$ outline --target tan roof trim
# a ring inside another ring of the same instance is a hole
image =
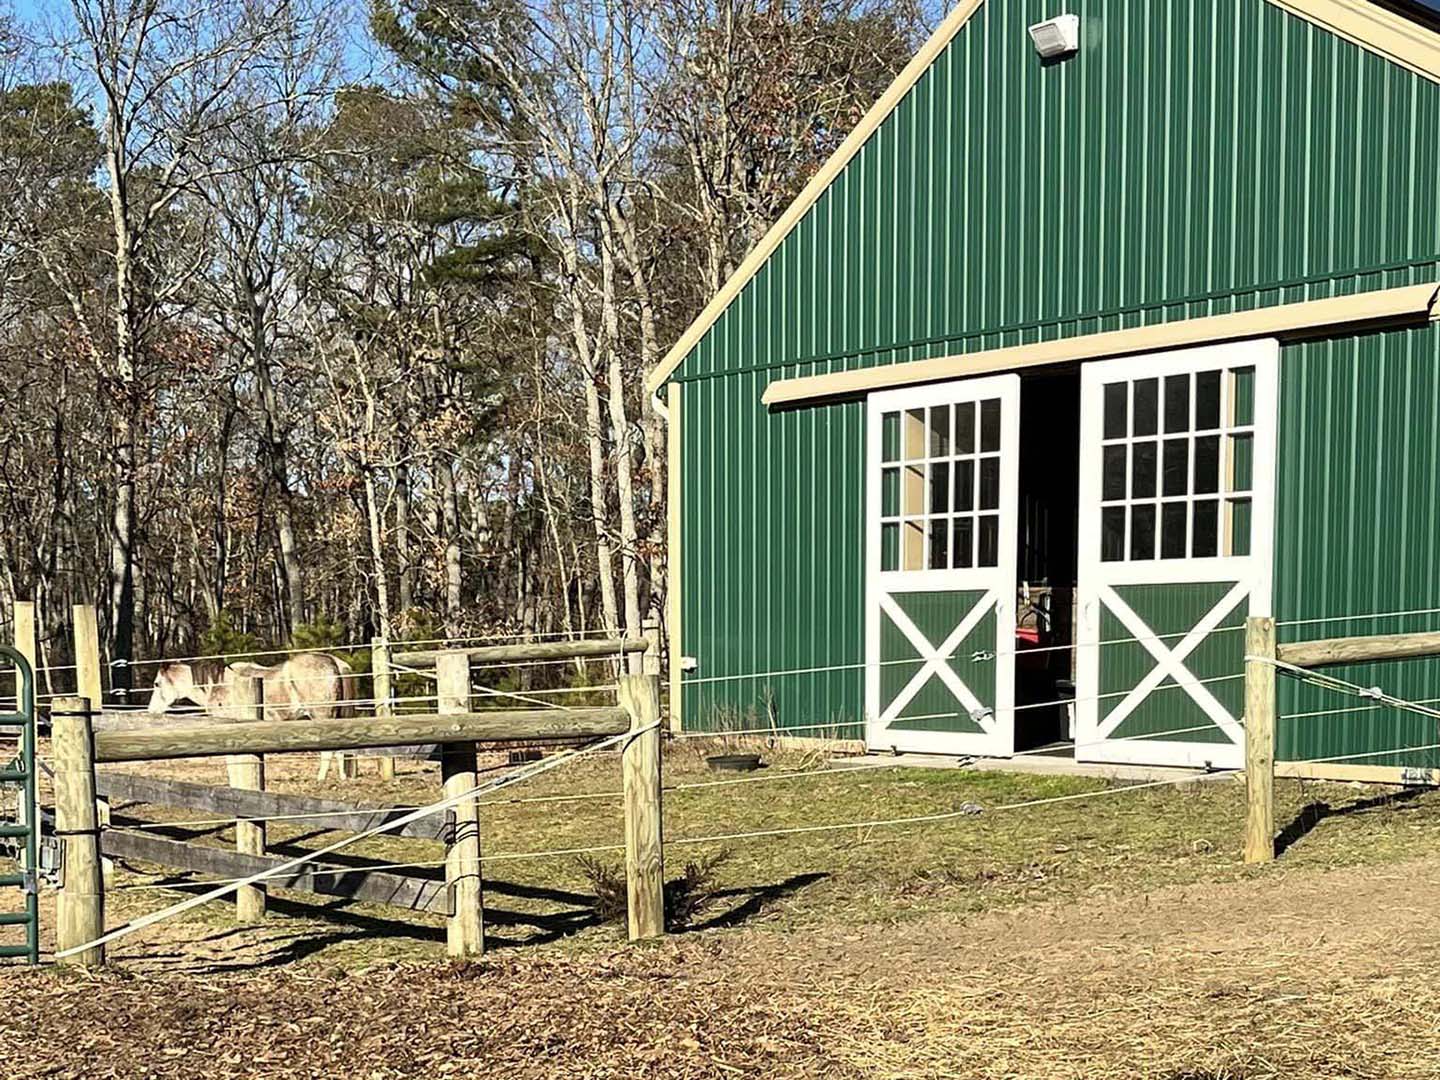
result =
[[[1429,27],[1366,0],[1267,0],[1272,4],[1321,27],[1348,41],[1433,81],[1440,82],[1440,34]]]
[[[931,66],[952,39],[982,5],[984,0],[961,0],[805,187],[800,194],[768,231],[646,379],[647,392],[653,395],[664,383],[809,210],[883,122]]]
[[[830,374],[771,381],[761,399],[768,406],[870,392],[879,389],[1045,365],[1172,349],[1251,337],[1294,336],[1349,324],[1428,319],[1432,314],[1439,286],[1432,283],[1266,307],[1254,310],[1170,322],[978,352]]]

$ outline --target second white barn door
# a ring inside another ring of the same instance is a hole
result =
[[[1009,756],[1013,750],[1014,635],[1018,486],[1019,377],[1003,375],[873,394],[868,402],[867,567],[867,742],[873,750]]]
[[[1076,755],[1078,760],[1234,768],[1243,764],[1244,626],[1246,616],[1270,612],[1278,343],[1265,340],[1089,363],[1082,376],[1078,654],[1076,688]]]

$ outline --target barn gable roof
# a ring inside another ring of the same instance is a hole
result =
[[[646,392],[655,393],[665,384],[821,197],[936,61],[951,42],[981,8],[985,0],[961,0],[771,228],[646,378]],[[1264,1],[1429,80],[1440,83],[1440,32],[1369,0],[1264,0]]]

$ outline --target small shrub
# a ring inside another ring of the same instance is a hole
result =
[[[728,848],[710,856],[687,862],[680,877],[667,881],[663,888],[666,929],[672,931],[681,930],[691,926],[711,905],[716,895],[715,882],[717,869],[731,856]],[[624,865],[581,855],[579,863],[593,893],[593,905],[596,915],[602,923],[623,922],[629,912]]]
[[[198,652],[205,656],[222,656],[231,661],[250,656],[259,646],[258,639],[252,634],[237,629],[233,623],[233,618],[229,611],[221,609],[199,639]]]
[[[593,906],[596,914],[602,923],[610,923],[625,920],[628,908],[626,882],[623,866],[585,855],[579,857],[580,867],[590,885],[594,897]]]
[[[689,927],[712,905],[716,895],[716,878],[719,867],[730,858],[731,852],[726,848],[712,855],[686,863],[681,877],[665,883],[664,890],[665,922],[668,930],[677,930]]]

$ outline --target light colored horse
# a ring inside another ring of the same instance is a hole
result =
[[[225,719],[238,719],[232,713],[235,681],[240,678],[260,678],[263,686],[263,715],[265,720],[321,720],[353,716],[354,678],[349,663],[323,653],[300,653],[272,667],[243,661],[224,666],[214,662],[173,662],[162,666],[156,673],[148,712],[160,714],[179,701],[188,700]],[[321,754],[319,778],[324,780],[339,753],[339,773],[343,778],[358,775],[358,767],[353,754],[326,751]]]

